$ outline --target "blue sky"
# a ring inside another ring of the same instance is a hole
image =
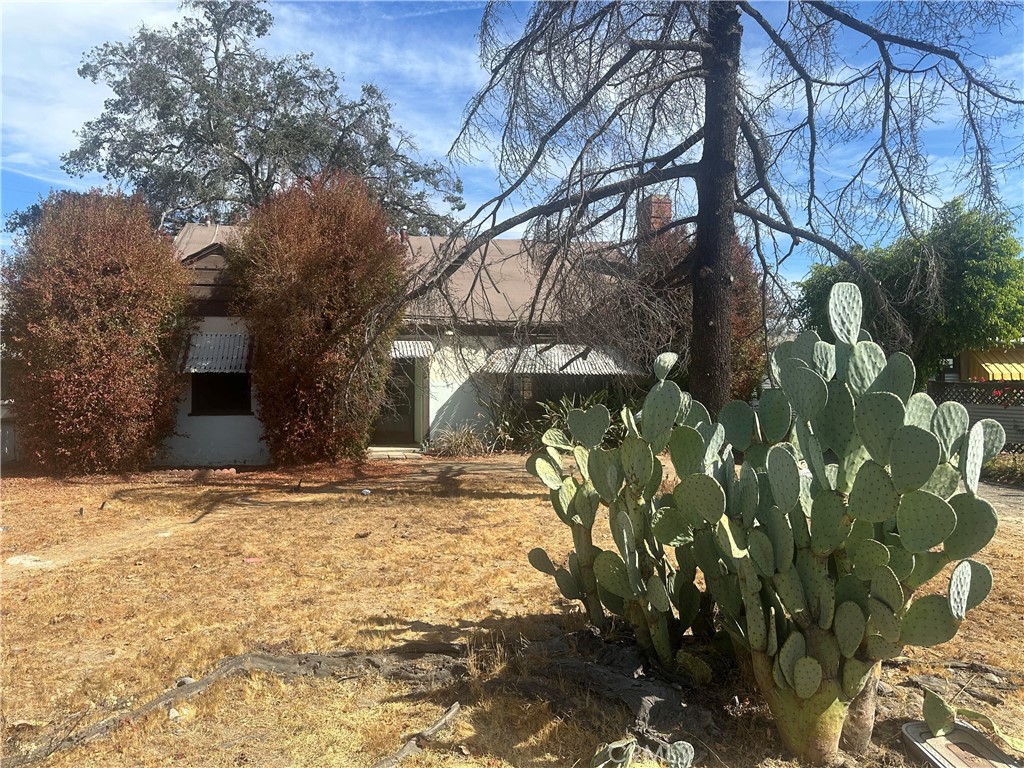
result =
[[[272,2],[275,26],[263,45],[272,55],[310,51],[317,62],[344,76],[344,88],[353,96],[364,81],[379,85],[392,103],[394,120],[414,137],[424,158],[443,158],[457,134],[466,103],[487,78],[478,61],[476,35],[484,6],[482,2]],[[85,188],[103,184],[103,178],[72,179],[60,169],[60,155],[75,146],[75,129],[100,113],[107,89],[79,78],[76,71],[83,53],[102,42],[128,39],[140,25],[167,26],[179,15],[177,2],[22,2],[6,0],[0,6],[2,29],[2,129],[0,205],[4,214],[33,202],[52,187]],[[479,163],[455,167],[465,185],[469,211],[497,191],[493,168],[485,157]],[[986,51],[999,57],[1014,79],[1024,84],[1024,40],[1011,38],[985,40]],[[1024,172],[1012,172],[1003,193],[1009,206],[1024,207]],[[789,278],[800,278],[812,255],[800,253],[785,272]],[[783,10],[780,4],[759,4],[765,14]],[[934,151],[940,158],[944,150],[941,136]],[[756,45],[756,40],[746,32],[745,43]],[[529,8],[520,4],[515,10],[524,14]],[[11,245],[6,232],[1,246]]]

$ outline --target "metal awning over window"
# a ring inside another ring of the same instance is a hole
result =
[[[395,340],[392,344],[392,358],[397,359],[413,359],[428,358],[434,353],[434,346],[432,342],[424,340]]]
[[[1008,349],[993,349],[982,352],[973,351],[969,353],[967,377],[985,378],[990,381],[1024,381],[1024,347],[1016,346]],[[960,376],[965,377],[963,371]]]
[[[560,344],[502,348],[492,353],[485,362],[481,371],[501,374],[512,373],[527,375],[604,376],[634,376],[643,373],[629,364],[616,350],[591,348],[581,345]]]
[[[182,369],[188,373],[246,373],[248,369],[250,342],[248,334],[242,333],[196,333],[191,336],[189,349]]]

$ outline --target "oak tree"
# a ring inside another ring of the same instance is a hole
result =
[[[330,69],[317,66],[308,53],[273,58],[257,46],[274,24],[270,13],[261,3],[241,0],[185,0],[186,15],[167,29],[141,27],[129,42],[108,42],[87,53],[79,70],[81,77],[108,85],[114,91],[98,117],[87,122],[79,132],[79,145],[64,156],[64,170],[75,176],[96,170],[112,181],[129,184],[146,198],[159,222],[173,228],[177,223],[211,218],[221,223],[260,204],[284,183],[339,169],[364,179],[387,211],[392,226],[441,235],[453,225],[452,213],[461,209],[461,184],[442,164],[419,162],[412,138],[393,122],[385,95],[373,85],[364,85],[358,97],[350,100],[341,92],[339,78]]]

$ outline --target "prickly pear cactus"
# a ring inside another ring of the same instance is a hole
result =
[[[980,466],[1000,452],[1006,436],[998,423],[987,419],[970,426],[966,410],[956,402],[937,405],[924,393],[913,394],[914,363],[902,352],[889,356],[860,328],[862,305],[858,287],[842,282],[833,287],[828,312],[836,344],[825,343],[811,330],[778,346],[769,363],[780,389],[766,392],[756,412],[743,402],[728,403],[714,422],[703,407],[666,378],[676,358],[663,354],[655,363],[656,382],[639,417],[622,412],[628,435],[617,450],[597,449],[609,421],[601,413],[578,418],[572,435],[550,435],[547,450],[531,457],[527,468],[549,488],[555,512],[572,529],[576,548],[566,568],[556,568],[542,551],[530,553],[535,567],[554,576],[566,597],[584,600],[595,624],[603,625],[606,609],[631,623],[639,643],[667,667],[680,671],[681,635],[696,617],[703,598],[694,581],[698,568],[719,609],[718,620],[740,652],[747,654],[785,745],[801,759],[820,765],[834,758],[845,726],[848,743],[867,745],[861,723],[873,723],[874,689],[882,660],[900,655],[906,645],[930,646],[948,641],[992,587],[992,572],[973,557],[991,541],[999,524],[992,506],[978,495]],[[599,507],[606,507],[615,549],[602,551],[592,544],[591,530]],[[663,448],[680,480],[671,493],[661,494]],[[953,565],[945,591],[918,596],[919,589]],[[580,476],[565,471],[563,457],[572,453]]]
[[[969,428],[966,410],[954,402],[936,406],[925,393],[912,394],[915,372],[911,359],[900,353],[888,357],[859,331],[862,304],[856,285],[836,284],[831,295],[829,314],[836,345],[823,342],[811,331],[779,346],[770,362],[782,390],[763,400],[765,429],[749,438],[743,408],[729,404],[721,414],[733,446],[750,441],[740,473],[718,478],[728,502],[723,513],[705,492],[688,496],[690,519],[708,521],[694,529],[694,539],[715,541],[717,550],[703,552],[699,563],[723,612],[724,626],[751,655],[756,678],[771,707],[784,742],[802,759],[821,764],[835,754],[850,703],[871,697],[880,661],[901,654],[905,645],[934,645],[951,640],[966,617],[991,591],[992,575],[986,566],[970,558],[986,546],[996,532],[997,520],[992,506],[977,495],[980,466],[1000,451],[1005,437],[999,424],[988,419]],[[955,564],[945,593],[918,597],[915,593],[950,564]],[[748,467],[756,473],[755,500],[751,503],[738,488]],[[784,431],[780,414],[792,413],[793,424]]]
[[[704,681],[709,673],[705,664],[688,653],[680,653],[680,638],[697,617],[703,597],[694,582],[697,568],[693,547],[691,523],[680,510],[673,494],[662,495],[663,466],[657,455],[667,449],[679,457],[678,464],[698,473],[721,496],[720,487],[704,472],[722,471],[723,427],[712,424],[704,407],[691,408],[691,400],[668,376],[678,357],[670,352],[658,357],[653,368],[656,381],[645,399],[639,415],[625,410],[619,415],[628,432],[618,449],[601,448],[612,418],[604,406],[568,414],[569,435],[553,429],[543,437],[546,449],[527,459],[527,470],[547,486],[556,515],[572,530],[574,546],[566,567],[556,567],[544,549],[531,550],[528,560],[540,571],[552,576],[565,598],[583,601],[594,626],[605,627],[610,613],[630,623],[639,644],[667,668],[696,681]],[[616,547],[604,551],[593,544],[593,525],[603,509]]]

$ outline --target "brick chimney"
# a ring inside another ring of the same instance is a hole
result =
[[[658,267],[657,263],[652,264],[651,256],[653,255],[652,242],[655,232],[670,223],[672,219],[672,199],[666,195],[649,195],[638,202],[637,209],[637,264],[642,268]],[[660,260],[654,259],[655,263]]]
[[[638,238],[647,239],[655,232],[670,222],[672,218],[672,199],[666,195],[650,195],[640,200],[637,211]]]

